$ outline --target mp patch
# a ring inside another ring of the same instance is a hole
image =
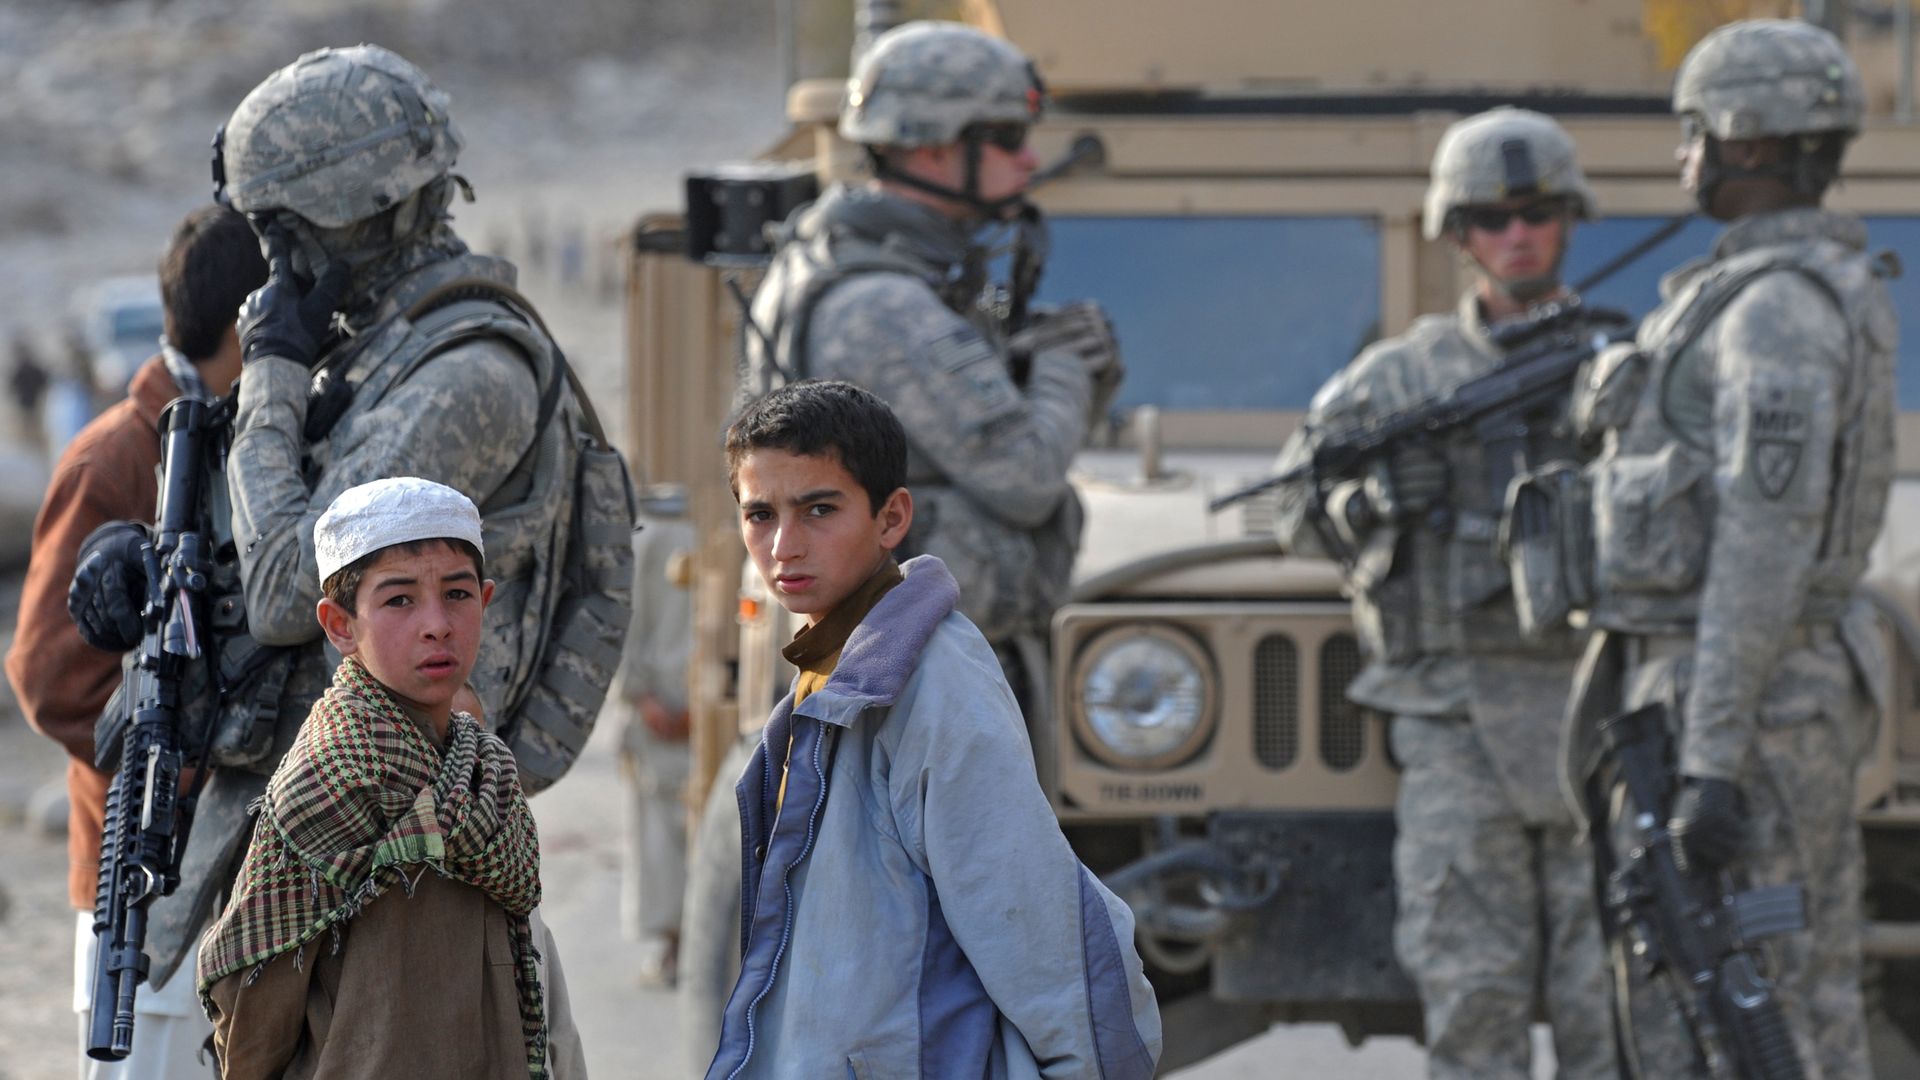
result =
[[[1757,491],[1767,499],[1778,500],[1790,490],[1799,471],[1811,425],[1808,396],[1803,392],[1777,387],[1765,390],[1751,406],[1748,435],[1749,453],[1748,472]]]

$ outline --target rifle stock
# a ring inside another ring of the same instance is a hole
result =
[[[154,541],[143,546],[148,594],[143,614],[145,629],[129,678],[136,679],[133,717],[107,797],[93,928],[96,939],[87,1052],[94,1060],[123,1060],[132,1049],[135,997],[150,967],[144,951],[149,905],[178,887],[180,862],[191,820],[193,799],[179,790],[185,743],[181,728],[181,693],[187,663],[202,656],[199,598],[207,586],[211,547],[198,522],[205,441],[213,425],[213,406],[184,397],[170,404],[165,413],[160,499]]]

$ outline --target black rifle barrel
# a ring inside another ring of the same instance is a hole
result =
[[[183,747],[180,729],[181,686],[187,663],[201,651],[197,597],[206,587],[208,545],[199,527],[200,485],[211,406],[185,397],[170,404],[164,414],[163,465],[154,542],[143,546],[148,587],[143,636],[131,677],[135,679],[133,720],[125,735],[120,764],[108,790],[94,924],[96,952],[91,992],[87,1055],[97,1060],[123,1060],[132,1050],[136,989],[146,978],[150,963],[144,952],[149,904],[175,889],[191,813],[179,795]]]

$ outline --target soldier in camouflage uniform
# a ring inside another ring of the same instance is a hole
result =
[[[1680,858],[1691,866],[1727,870],[1743,885],[1804,884],[1810,927],[1764,943],[1806,1077],[1855,1080],[1870,1075],[1860,984],[1862,847],[1853,812],[1854,772],[1872,737],[1879,647],[1865,603],[1849,599],[1882,524],[1893,464],[1896,318],[1860,219],[1819,206],[1864,109],[1859,72],[1828,32],[1801,22],[1761,20],[1725,26],[1699,42],[1680,67],[1673,104],[1682,121],[1681,182],[1708,215],[1729,223],[1708,257],[1675,270],[1662,281],[1663,305],[1643,322],[1636,344],[1603,352],[1576,406],[1576,418],[1606,439],[1592,467],[1596,583],[1591,623],[1598,628],[1568,750],[1575,791],[1595,766],[1593,721],[1616,709],[1662,701],[1675,728],[1680,784],[1671,819]],[[1649,982],[1635,959],[1629,984],[1641,1076],[1681,1076],[1695,1055],[1667,986]]]
[[[1024,139],[1045,104],[1043,88],[1029,60],[1006,41],[954,23],[915,22],[882,34],[857,65],[840,118],[840,134],[866,148],[873,179],[861,186],[835,186],[785,224],[781,246],[756,297],[739,392],[743,402],[787,381],[810,377],[848,380],[888,400],[908,430],[916,526],[902,550],[939,555],[960,582],[962,609],[997,646],[1020,630],[1041,630],[1064,594],[1082,520],[1065,474],[1103,392],[1109,396],[1120,375],[1117,354],[1105,317],[1090,304],[1036,313],[1028,326],[1010,328],[994,305],[983,303],[990,252],[979,236],[1020,216],[1035,160]]]
[[[1529,1027],[1542,989],[1562,1077],[1597,1080],[1616,1076],[1589,852],[1558,791],[1560,719],[1580,642],[1562,626],[1536,638],[1522,634],[1496,540],[1503,503],[1491,490],[1485,448],[1464,433],[1428,446],[1406,445],[1363,483],[1290,485],[1280,491],[1279,533],[1290,552],[1341,557],[1369,664],[1346,691],[1353,701],[1391,715],[1391,748],[1403,768],[1396,818],[1397,955],[1418,988],[1424,1006],[1430,1077],[1468,1080],[1532,1077]],[[1316,434],[1407,407],[1501,362],[1488,325],[1570,297],[1558,274],[1575,218],[1591,217],[1595,205],[1567,134],[1546,115],[1502,107],[1458,122],[1445,133],[1435,155],[1424,220],[1428,240],[1448,236],[1475,281],[1452,314],[1421,317],[1405,334],[1370,347],[1317,393],[1305,425],[1280,453],[1282,471],[1309,459]],[[1578,456],[1561,433],[1540,433],[1526,449],[1534,465]]]
[[[248,216],[269,255],[270,279],[239,311],[244,363],[224,484],[232,521],[215,514],[215,538],[243,582],[245,628],[259,644],[284,650],[278,663],[265,654],[239,697],[263,695],[264,738],[245,756],[216,732],[213,775],[203,795],[175,895],[156,905],[151,938],[157,967],[171,968],[189,934],[203,926],[251,829],[245,807],[259,795],[338,663],[313,616],[319,594],[312,527],[340,492],[377,478],[415,476],[447,484],[473,500],[483,511],[487,575],[497,583],[464,708],[474,709],[497,728],[510,719],[551,642],[535,601],[575,512],[574,465],[582,411],[537,316],[509,291],[516,271],[503,260],[472,254],[451,228],[448,206],[467,182],[450,172],[462,143],[442,93],[410,62],[376,45],[314,51],[270,75],[240,103],[216,141],[216,176],[222,199]],[[590,721],[617,663],[628,616],[623,602],[602,673],[576,679]],[[509,730],[525,783],[549,781],[526,757],[542,747]],[[231,601],[217,613],[216,626],[239,623]],[[571,1032],[556,1032],[552,1052],[562,1057]],[[630,561],[611,571],[630,583]],[[631,559],[625,528],[616,544]]]

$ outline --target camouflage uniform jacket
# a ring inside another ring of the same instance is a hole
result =
[[[915,522],[902,553],[940,556],[961,584],[962,609],[993,642],[1025,626],[1042,625],[1064,594],[1080,526],[1079,506],[1067,482],[1066,472],[1087,431],[1091,385],[1082,361],[1062,351],[1036,354],[1024,388],[1010,374],[1007,345],[992,317],[980,308],[985,258],[964,225],[913,202],[867,188],[836,187],[795,215],[752,308],[759,334],[749,332],[739,386],[743,399],[797,378],[839,378],[870,389],[895,408],[909,439],[908,481],[915,499]]]
[[[1309,480],[1281,488],[1276,530],[1288,551],[1306,555],[1349,556],[1347,584],[1370,663],[1347,692],[1354,701],[1392,713],[1433,716],[1465,714],[1472,689],[1472,656],[1517,656],[1562,660],[1578,655],[1579,641],[1565,634],[1538,640],[1522,637],[1512,605],[1509,572],[1497,549],[1501,506],[1487,481],[1487,461],[1480,442],[1462,432],[1439,447],[1449,464],[1448,527],[1443,533],[1425,521],[1406,525],[1383,524],[1358,540],[1358,551],[1341,552]],[[1420,317],[1404,335],[1373,344],[1317,392],[1305,424],[1282,449],[1276,469],[1287,470],[1309,459],[1314,432],[1361,422],[1403,409],[1489,369],[1504,357],[1488,336],[1475,293],[1466,293],[1453,313]],[[1529,464],[1578,459],[1578,450],[1557,432],[1538,437],[1528,448]],[[1338,488],[1326,501],[1338,504]]]
[[[358,389],[353,403],[322,442],[309,444],[304,435],[311,372],[299,363],[270,357],[250,362],[241,377],[226,478],[250,632],[260,643],[295,649],[277,710],[271,748],[255,771],[232,767],[216,769],[201,802],[183,864],[181,890],[155,907],[153,939],[157,965],[170,970],[185,942],[201,927],[252,824],[244,807],[257,796],[339,664],[313,615],[320,593],[312,525],[335,497],[349,487],[385,476],[418,476],[454,486],[483,509],[487,575],[497,582],[471,681],[491,721],[500,722],[509,682],[526,677],[535,661],[524,654],[521,615],[527,604],[525,579],[539,543],[552,543],[553,521],[571,505],[548,511],[545,521],[516,519],[505,536],[488,510],[517,498],[518,465],[533,443],[541,388],[552,375],[550,354],[528,352],[500,336],[478,335],[443,349],[383,393],[375,393],[422,345],[416,325],[401,315],[415,299],[448,281],[479,276],[512,284],[513,268],[503,261],[469,255],[432,263],[400,280],[357,334],[336,348],[355,351],[343,369]],[[456,318],[477,308],[496,315],[504,310],[491,300],[460,300],[432,313]],[[562,408],[573,407],[563,389]]]
[[[1841,620],[1882,524],[1893,469],[1896,320],[1878,262],[1865,254],[1865,227],[1856,217],[1808,208],[1741,218],[1720,236],[1710,258],[1677,269],[1662,281],[1663,304],[1642,323],[1637,350],[1592,377],[1578,411],[1607,434],[1604,452],[1593,465],[1596,590],[1593,625],[1637,635],[1693,637],[1692,685],[1684,706],[1681,773],[1737,781],[1753,744],[1756,716],[1776,667],[1799,635]],[[1842,626],[1843,636],[1858,659],[1859,637]]]

